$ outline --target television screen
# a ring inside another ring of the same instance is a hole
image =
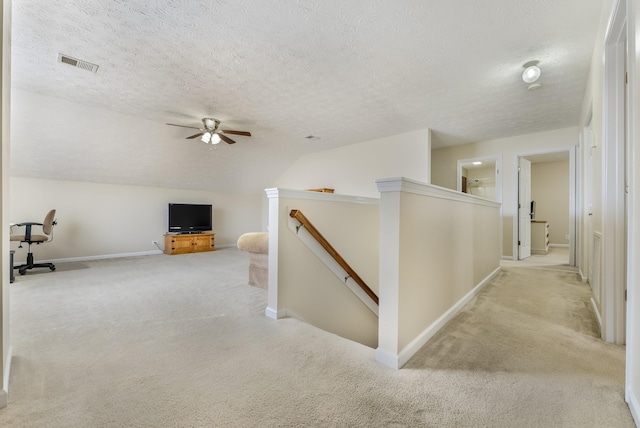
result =
[[[191,204],[169,203],[168,212],[168,228],[169,232],[175,232],[184,233],[208,231],[212,230],[212,205],[208,204]]]

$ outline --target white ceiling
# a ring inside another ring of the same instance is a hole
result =
[[[577,125],[602,5],[602,0],[404,0],[298,0],[200,0],[82,0],[14,0],[13,7],[12,77],[15,97],[12,124],[12,173],[16,175],[133,184],[255,192],[272,184],[286,166],[302,154],[425,128],[434,130],[434,147],[505,137]],[[253,137],[237,137],[235,146],[221,145],[213,152],[197,140],[183,140],[192,130],[165,126],[166,122],[197,126],[204,116],[219,118],[227,128],[251,131]],[[540,60],[542,90],[528,91],[521,79],[522,65],[531,60]],[[58,52],[100,65],[96,74],[57,62]],[[46,130],[48,157],[36,156],[43,142],[33,136],[33,129]],[[48,103],[28,92],[53,97]],[[303,138],[309,134],[322,137],[314,142]],[[97,151],[100,159],[83,158]]]

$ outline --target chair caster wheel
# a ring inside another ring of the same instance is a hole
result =
[[[25,275],[26,274],[26,270],[19,270],[19,274],[21,275]]]
[[[50,267],[51,272],[52,271],[55,271],[56,270],[55,266],[54,266]]]

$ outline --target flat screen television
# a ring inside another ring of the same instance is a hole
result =
[[[199,233],[212,230],[212,204],[196,204],[168,203],[168,231],[175,233]]]

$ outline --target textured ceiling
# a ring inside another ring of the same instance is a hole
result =
[[[296,1],[222,0],[14,0],[12,71],[15,105],[12,126],[12,172],[17,175],[134,184],[253,191],[269,186],[288,164],[302,154],[424,128],[432,128],[436,146],[491,139],[577,125],[602,5],[602,0],[405,0]],[[209,152],[199,140],[183,140],[192,130],[164,126],[166,122],[197,126],[204,116],[221,119],[228,128],[252,131],[253,137],[237,137],[238,144]],[[528,92],[520,77],[524,62],[540,60],[542,89]],[[58,52],[100,65],[96,74],[57,62]],[[43,146],[32,134],[34,124],[47,130],[49,157],[34,162],[34,153]],[[44,103],[26,91],[65,101]],[[308,141],[306,135],[320,136],[320,140]]]

